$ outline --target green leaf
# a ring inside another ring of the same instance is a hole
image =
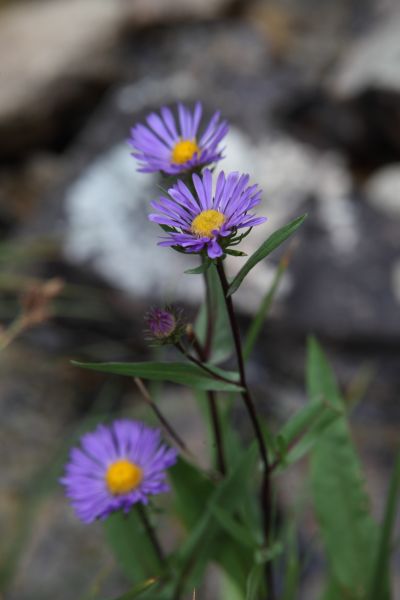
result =
[[[284,579],[284,586],[282,596],[282,600],[296,600],[298,594],[300,577],[301,575],[301,567],[298,554],[295,523],[292,521],[287,524],[286,539],[286,543],[285,545],[287,550]]]
[[[377,534],[376,525],[371,518],[368,498],[365,491],[363,478],[357,455],[353,446],[347,421],[343,413],[315,442],[311,455],[311,487],[318,520],[325,546],[330,572],[336,587],[340,588],[342,596],[351,599],[364,598],[368,588]],[[317,342],[311,338],[309,344],[308,367],[308,388],[311,401],[323,397],[331,404],[343,410],[343,402],[331,370]]]
[[[253,561],[252,553],[248,545],[238,541],[237,530],[233,533],[226,529],[232,513],[239,510],[244,496],[247,492],[249,478],[253,472],[257,453],[257,446],[253,443],[218,486],[206,480],[200,475],[193,472],[193,467],[185,465],[186,473],[177,475],[176,471],[172,475],[172,482],[180,507],[184,510],[183,519],[190,533],[188,538],[181,546],[176,557],[179,570],[187,578],[189,572],[195,572],[188,583],[195,586],[201,579],[206,565],[212,560],[217,561],[240,588],[244,590],[249,569]],[[221,519],[224,525],[221,530]]]
[[[219,586],[219,600],[245,600],[244,592],[237,585],[223,570],[220,576]]]
[[[149,362],[127,363],[84,363],[76,361],[70,361],[75,365],[83,368],[102,372],[134,377],[138,377],[155,381],[167,381],[203,390],[211,390],[229,392],[239,392],[243,389],[234,381],[238,381],[238,375],[233,372],[224,371],[213,366],[209,367],[219,376],[224,377],[232,381],[231,383],[214,378],[198,366],[190,363],[170,362]]]
[[[301,459],[309,451],[324,432],[343,412],[338,407],[330,405],[326,400],[316,400],[311,402],[296,413],[284,426],[275,438],[275,453],[277,456],[276,460],[280,460],[280,454],[283,454],[280,467],[286,467]]]
[[[224,530],[231,536],[236,539],[240,544],[244,544],[250,548],[254,549],[256,542],[254,537],[248,527],[239,522],[226,511],[217,506],[214,506],[211,511],[213,516],[220,526]]]
[[[254,266],[266,257],[296,231],[306,218],[308,215],[304,215],[299,217],[275,232],[251,255],[239,272],[233,280],[228,290],[228,296],[229,296],[236,292],[244,279]]]
[[[262,586],[263,581],[264,569],[264,565],[255,564],[250,572],[248,579],[247,579],[245,600],[258,600],[259,596],[259,592]]]
[[[323,594],[321,600],[338,600],[344,597],[347,598],[356,600],[356,598],[352,595],[347,594],[347,589],[344,593],[343,586],[342,588],[334,578],[329,578],[327,584]],[[342,595],[346,593],[345,597]],[[358,595],[357,600],[360,598]]]
[[[256,341],[262,329],[265,320],[268,314],[280,282],[287,267],[287,260],[282,260],[279,265],[271,285],[263,299],[255,316],[251,324],[244,343],[243,350],[243,356],[245,361],[248,359],[254,347]]]
[[[154,577],[144,581],[134,586],[130,591],[113,600],[135,600],[140,597],[142,598],[146,598],[150,600],[150,598],[147,593],[145,597],[144,593],[149,591],[150,588],[154,587],[157,582],[157,581]],[[156,599],[161,600],[162,596],[157,594],[157,596],[154,595],[153,598],[155,600]],[[155,593],[153,589],[153,595]]]
[[[204,508],[210,496],[214,490],[215,486],[205,475],[202,471],[187,461],[180,457],[176,464],[169,469],[170,480],[175,493],[175,509],[184,523],[185,527],[189,530],[196,524],[203,514]]]
[[[369,596],[369,600],[377,600],[375,599],[389,600],[390,596],[389,585],[390,587],[389,567],[392,548],[392,540],[400,493],[400,453],[398,453],[392,475],[386,502],[384,521],[381,530],[379,543],[377,549],[377,554],[373,571],[372,582]]]
[[[150,578],[155,577],[160,573],[162,567],[140,519],[137,509],[135,508],[126,515],[120,511],[111,514],[104,522],[104,528],[107,541],[112,549],[121,567],[133,583],[137,584],[141,584]]]

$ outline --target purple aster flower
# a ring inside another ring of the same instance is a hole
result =
[[[166,480],[166,469],[176,462],[177,452],[161,443],[160,430],[147,427],[142,423],[129,420],[116,420],[109,426],[99,425],[95,431],[83,435],[80,442],[80,447],[73,448],[70,453],[70,460],[65,467],[65,474],[61,481],[66,489],[66,494],[69,498],[78,518],[87,524],[99,518],[104,518],[114,511],[122,510],[128,512],[134,503],[140,502],[146,504],[150,495],[158,494],[169,490]]]
[[[257,185],[248,186],[249,176],[235,172],[225,176],[224,172],[220,172],[213,192],[212,172],[206,169],[201,177],[196,174],[192,175],[193,187],[193,194],[180,179],[173,187],[168,190],[169,197],[162,197],[152,202],[152,206],[158,213],[148,215],[150,220],[169,228],[168,235],[159,245],[175,247],[189,253],[200,253],[205,249],[209,257],[213,259],[222,256],[229,246],[236,245],[242,239],[243,235],[237,235],[238,229],[249,228],[267,221],[264,217],[257,217],[249,211],[261,202],[261,192]]]
[[[220,121],[220,112],[215,113],[201,134],[199,132],[199,127],[202,114],[202,104],[197,101],[193,113],[181,103],[178,104],[178,126],[170,109],[166,107],[161,108],[161,114],[152,113],[147,118],[147,125],[137,124],[131,131],[131,137],[128,142],[134,149],[133,155],[140,161],[140,172],[154,172],[161,171],[173,175],[214,163],[222,158],[222,151],[218,146],[229,130],[226,121]]]

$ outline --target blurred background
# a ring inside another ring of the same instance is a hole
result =
[[[196,261],[155,245],[159,230],[146,219],[150,200],[157,195],[157,177],[138,174],[126,142],[130,126],[161,105],[202,100],[207,117],[218,107],[232,125],[226,144],[224,169],[246,171],[264,190],[261,212],[269,221],[245,240],[244,249],[251,253],[273,230],[306,211],[310,215],[292,243],[290,264],[249,367],[249,377],[261,409],[275,428],[306,402],[304,377],[306,335],[313,332],[325,346],[352,412],[353,437],[360,451],[375,516],[380,518],[394,453],[399,441],[400,343],[400,4],[393,0],[4,0],[0,1],[0,344],[2,348],[0,367],[0,597],[9,600],[83,599],[113,597],[128,587],[103,541],[101,525],[84,526],[74,518],[57,483],[67,449],[81,430],[112,414],[149,416],[130,380],[82,371],[69,365],[72,358],[96,361],[137,360],[152,356],[143,339],[143,317],[149,305],[178,300],[193,317],[201,292],[201,277],[181,274]],[[205,439],[189,393],[170,386],[161,392],[162,407],[188,444],[204,455]],[[305,510],[299,542],[309,546],[303,593],[307,600],[318,599],[323,565],[312,512]],[[236,299],[245,327],[272,280],[280,252],[256,268]],[[279,480],[278,498],[283,511],[307,493],[306,462]],[[217,597],[210,572],[210,588],[205,587],[202,597]],[[227,268],[234,274],[244,259],[231,259]]]

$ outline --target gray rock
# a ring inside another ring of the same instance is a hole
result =
[[[382,15],[377,15],[368,29],[348,47],[332,76],[330,83],[334,92],[346,96],[352,96],[366,88],[371,87],[400,90],[400,38],[399,34],[400,22],[400,12],[398,3],[393,3]]]
[[[326,226],[312,217],[306,225],[300,246],[293,260],[293,276],[295,283],[285,309],[287,324],[304,333],[312,331],[342,343],[361,343],[373,340],[374,344],[392,344],[399,340],[400,332],[400,308],[392,281],[392,273],[400,254],[399,222],[364,204],[353,202],[343,216],[347,219],[348,234],[354,234],[352,242],[346,251],[338,252],[337,247],[326,235]],[[342,237],[342,226],[337,224],[337,234]],[[315,213],[311,207],[310,213]]]
[[[59,149],[70,140],[92,108],[98,103],[104,90],[121,75],[122,69],[120,50],[124,34],[150,25],[208,18],[212,19],[226,11],[235,0],[194,0],[190,2],[176,0],[167,3],[161,0],[96,2],[98,0],[38,0],[30,3],[13,3],[2,8],[0,14],[0,79],[7,84],[2,85],[0,91],[0,158],[13,160],[25,157],[32,148],[42,147]],[[64,26],[65,22],[74,26]]]
[[[365,193],[368,200],[376,209],[396,218],[400,219],[400,164],[395,164],[379,170],[368,181],[365,188]]]
[[[185,0],[171,0],[167,3],[163,0],[135,0],[135,2],[126,2],[124,11],[125,19],[125,26],[133,25],[134,27],[181,22],[185,22],[189,20],[204,19],[211,19],[224,14],[234,4],[234,0],[192,0],[188,2]]]
[[[56,122],[66,107],[87,106],[114,77],[116,66],[110,60],[110,50],[115,42],[121,20],[120,1],[99,3],[95,0],[41,0],[30,4],[16,3],[2,9],[0,16],[0,79],[8,84],[0,86],[0,156],[11,158],[22,155],[34,146],[55,141],[66,122]],[[74,26],[64,26],[65,22]]]

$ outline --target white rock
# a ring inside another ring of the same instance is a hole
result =
[[[191,19],[205,19],[214,18],[224,13],[228,7],[232,4],[232,0],[167,0],[136,0],[133,2],[127,2],[125,6],[125,11],[126,19],[131,19],[136,26],[144,26],[157,23],[165,24],[169,22],[184,21]]]
[[[344,58],[339,64],[331,80],[331,85],[334,91],[344,96],[351,96],[370,86],[400,90],[400,8],[397,2],[380,21],[375,21],[372,29],[357,40],[343,54]]]
[[[72,75],[87,74],[91,68],[98,65],[99,53],[104,57],[114,39],[121,20],[121,1],[75,0],[42,0],[28,3],[15,3],[0,12],[0,79],[3,83],[0,87],[0,120],[20,112],[22,107],[32,110],[32,105],[42,97],[47,87],[64,76]]]
[[[366,196],[368,200],[375,208],[392,216],[400,217],[400,163],[380,169],[374,176],[372,176],[369,180],[365,190]]]
[[[156,176],[137,173],[135,162],[129,153],[129,148],[124,144],[97,158],[92,164],[68,190],[65,203],[68,224],[66,240],[66,251],[71,260],[87,263],[115,286],[141,298],[162,301],[185,300],[198,302],[202,277],[182,274],[185,270],[198,264],[198,257],[189,257],[155,245],[161,232],[156,225],[148,221],[149,203],[158,193]],[[242,244],[241,249],[250,254],[276,229],[301,213],[303,202],[311,195],[318,197],[322,206],[329,204],[332,212],[320,210],[332,244],[344,247],[344,228],[357,229],[350,217],[346,197],[350,186],[344,166],[334,155],[318,153],[288,138],[272,136],[257,145],[237,129],[232,127],[226,143],[226,159],[220,165],[226,171],[237,170],[250,173],[252,182],[257,182],[263,190],[263,203],[256,212],[268,217],[267,224],[255,228]],[[251,273],[236,296],[244,311],[253,313],[271,283],[275,270],[272,262],[267,260],[261,262]],[[234,275],[244,263],[245,258],[229,258],[227,267],[230,274]],[[280,289],[284,295],[291,287],[287,277]]]
[[[397,302],[400,304],[400,260],[397,260],[394,264],[392,268],[391,281],[392,286],[393,294]]]

